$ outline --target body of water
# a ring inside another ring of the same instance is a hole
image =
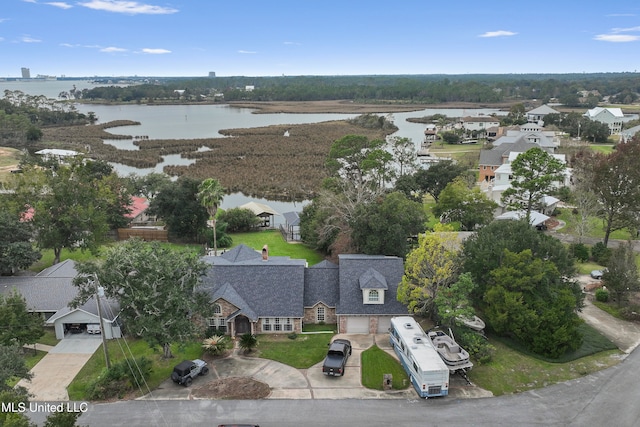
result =
[[[218,132],[222,129],[262,127],[272,125],[295,125],[353,118],[358,114],[302,114],[288,113],[266,114],[253,114],[253,109],[231,107],[226,105],[117,105],[77,104],[78,111],[83,113],[94,112],[100,123],[118,120],[130,120],[140,122],[140,125],[118,127],[109,129],[110,133],[122,135],[143,136],[152,139],[191,139],[224,137]],[[496,114],[503,115],[507,112],[493,109],[442,109],[438,108],[399,113],[381,114],[388,117],[400,129],[391,136],[410,138],[418,149],[423,140],[425,124],[411,123],[405,119],[441,114],[451,117],[458,117]],[[78,90],[97,86],[87,80],[59,80],[55,81],[30,81],[0,82],[0,90],[19,90],[31,95],[41,95],[57,99],[59,92],[68,91],[75,85]],[[290,211],[300,211],[308,201],[299,203],[290,203],[253,198],[237,193],[224,197],[221,208],[226,209],[239,206],[250,201],[267,204],[281,214]],[[163,162],[152,168],[139,169],[119,164],[112,164],[117,172],[123,176],[133,173],[140,175],[163,171],[165,165],[190,165],[194,160],[181,158],[179,154],[163,156]],[[120,149],[137,149],[132,140],[105,140]],[[283,216],[275,216],[275,224],[283,224]]]

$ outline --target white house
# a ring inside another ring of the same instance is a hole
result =
[[[461,123],[463,128],[467,131],[485,131],[489,128],[494,127],[499,127],[500,121],[498,118],[490,116],[476,116],[474,117],[466,117],[462,118]]]
[[[621,133],[624,116],[620,108],[611,108],[597,107],[587,111],[584,116],[592,120],[600,122],[608,125],[611,135]]]
[[[527,121],[531,123],[538,123],[543,125],[544,121],[544,117],[548,114],[559,114],[559,112],[545,104],[541,106],[527,112],[526,115]]]

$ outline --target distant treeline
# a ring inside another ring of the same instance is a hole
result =
[[[151,103],[169,100],[194,102],[231,101],[293,101],[348,100],[373,103],[394,101],[406,103],[434,104],[459,102],[492,103],[534,99],[544,102],[554,99],[569,107],[593,107],[606,96],[611,103],[632,104],[640,97],[640,73],[601,73],[596,74],[572,74],[432,75],[310,76],[188,78],[167,79],[159,83],[135,85],[127,87],[106,86],[82,90],[83,99],[101,100],[115,102],[140,102]]]

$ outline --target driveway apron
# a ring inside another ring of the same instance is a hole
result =
[[[62,340],[45,355],[32,369],[33,378],[29,381],[22,380],[17,384],[24,387],[34,396],[31,401],[69,401],[67,387],[86,363],[100,346],[102,342],[100,336],[99,337],[67,338]]]

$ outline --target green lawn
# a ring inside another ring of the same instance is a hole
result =
[[[555,217],[559,220],[564,221],[566,225],[561,229],[558,232],[565,234],[575,234],[576,218],[571,213],[571,209],[564,208],[559,210],[560,214]],[[587,237],[600,238],[604,238],[605,233],[603,221],[598,218],[594,217],[589,220],[591,231],[589,232]],[[630,237],[635,238],[635,231],[632,236],[627,229],[622,230],[617,230],[611,233],[610,239],[615,239],[626,240]]]
[[[174,366],[182,360],[191,360],[202,356],[203,351],[200,343],[194,343],[183,346],[172,345],[173,359],[163,359],[161,348],[151,349],[145,341],[138,339],[115,339],[106,341],[110,360],[113,363],[121,360],[137,358],[143,356],[153,360],[153,371],[147,381],[148,389],[144,388],[138,392],[137,396],[141,396],[158,387],[161,383],[169,378]],[[69,396],[71,400],[85,400],[86,387],[100,375],[106,367],[103,348],[101,346],[80,371],[68,387]]]
[[[492,341],[492,345],[496,346],[496,351],[491,362],[483,365],[476,365],[469,373],[469,378],[476,385],[491,392],[496,396],[515,393],[535,389],[581,377],[617,364],[619,363],[622,352],[618,350],[610,350],[602,352],[566,363],[551,363],[534,358],[521,353],[497,341]]]
[[[361,376],[362,384],[366,387],[372,389],[382,390],[384,374],[392,374],[392,389],[397,390],[406,389],[410,384],[409,378],[399,361],[385,351],[375,345],[361,353]]]
[[[299,369],[306,369],[322,361],[326,355],[329,344],[333,336],[333,333],[319,333],[315,334],[297,334],[294,339],[290,339],[288,335],[258,335],[258,345],[253,355],[257,357],[278,361]]]
[[[295,259],[305,259],[310,266],[318,263],[324,260],[323,255],[301,243],[289,243],[284,240],[278,230],[266,230],[261,231],[242,233],[235,233],[231,234],[233,241],[232,247],[243,244],[257,250],[261,250],[266,245],[268,245],[270,256],[288,256]]]
[[[55,331],[53,327],[45,327],[44,330],[44,335],[38,339],[38,343],[53,346],[57,345],[59,341],[56,337],[55,335]]]

